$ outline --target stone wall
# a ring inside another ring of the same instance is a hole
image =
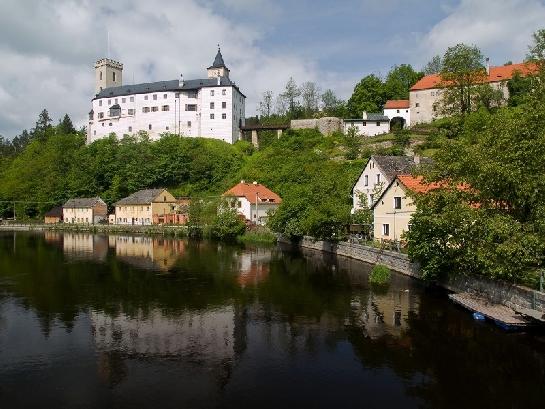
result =
[[[488,279],[484,277],[468,276],[455,276],[435,284],[454,292],[470,292],[477,293],[496,303],[505,305],[516,311],[528,314],[539,315],[543,313],[545,319],[545,294],[527,287],[515,285],[502,281]],[[391,251],[383,250],[358,244],[346,242],[335,243],[315,240],[309,237],[305,237],[299,242],[293,244],[300,247],[335,254],[339,256],[343,256],[373,264],[382,264],[397,272],[419,279],[421,278],[419,265],[410,261],[407,255]],[[279,242],[290,243],[287,239],[280,237]]]
[[[325,135],[329,135],[334,132],[342,130],[342,121],[340,118],[332,117],[325,117],[317,119],[311,119],[291,120],[290,127],[293,129],[318,129],[321,133]]]

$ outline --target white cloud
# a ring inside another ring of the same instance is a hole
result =
[[[477,46],[487,55],[491,57],[493,63],[499,65],[508,60],[519,61],[523,59],[527,51],[528,45],[531,41],[531,34],[538,29],[543,28],[545,20],[545,6],[542,1],[536,0],[462,0],[458,6],[454,8],[448,16],[434,26],[424,37],[420,48],[423,55],[429,57],[435,54],[442,54],[450,46],[460,43],[473,44]]]
[[[166,0],[158,4],[150,1],[60,0],[55,2],[7,0],[3,6],[4,11],[0,17],[0,91],[0,133],[9,136],[33,125],[41,108],[47,108],[53,118],[58,118],[66,112],[80,125],[84,124],[94,89],[93,62],[106,54],[108,30],[111,38],[111,57],[124,63],[124,83],[153,81],[178,78],[181,72],[187,79],[206,77],[206,67],[211,64],[216,52],[216,44],[221,43],[224,58],[231,71],[231,76],[248,98],[248,113],[252,114],[262,92],[269,89],[278,93],[291,75],[298,81],[318,79],[317,68],[313,63],[288,52],[280,55],[263,51],[255,45],[262,34],[251,26],[233,22],[218,13],[207,3],[200,3],[196,0]],[[243,5],[246,0],[223,0],[229,3],[237,2]]]

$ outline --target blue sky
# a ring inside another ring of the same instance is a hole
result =
[[[478,45],[495,66],[510,60],[519,62],[524,56],[533,31],[545,27],[545,0],[346,0],[338,1],[316,0],[115,0],[3,0],[0,26],[0,134],[12,138],[23,129],[32,127],[41,109],[47,107],[55,121],[67,112],[78,125],[84,125],[94,87],[93,62],[107,54],[107,32],[111,39],[111,57],[124,63],[124,83],[143,82],[178,78],[181,72],[186,79],[206,76],[205,69],[212,62],[219,42],[232,77],[247,96],[247,114],[253,114],[263,92],[270,89],[277,95],[291,75],[297,82],[314,81],[324,90],[331,87],[341,98],[348,98],[356,82],[367,74],[385,75],[394,64],[409,63],[419,69],[434,55],[443,53],[447,47],[462,42]]]

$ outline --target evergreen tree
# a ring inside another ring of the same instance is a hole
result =
[[[43,110],[39,115],[38,121],[36,123],[35,128],[32,129],[31,134],[32,139],[45,140],[49,134],[52,129],[52,124],[51,126],[52,121],[46,109]]]
[[[76,133],[76,129],[75,129],[71,120],[67,113],[65,115],[62,120],[57,127],[57,132],[61,133],[62,134],[74,134]]]

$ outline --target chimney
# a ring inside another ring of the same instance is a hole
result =
[[[245,180],[241,180],[240,182],[241,184],[245,184],[246,183]]]
[[[254,180],[253,185],[258,185],[258,183],[259,182],[255,181]]]
[[[367,118],[367,113],[368,112],[364,111],[362,117],[365,121]]]
[[[413,157],[414,162],[416,165],[420,165],[421,161],[421,156],[419,155],[414,155],[414,159]]]
[[[179,85],[180,89],[181,88],[183,87],[185,83],[184,82],[184,78],[182,73],[180,76]]]
[[[486,59],[486,71],[487,75],[490,75],[490,60],[488,56]]]

